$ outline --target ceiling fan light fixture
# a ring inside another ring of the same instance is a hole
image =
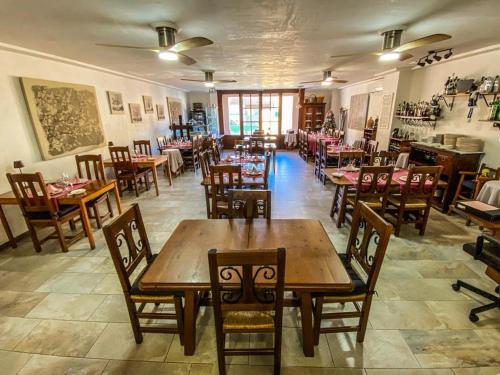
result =
[[[158,55],[160,59],[168,61],[177,61],[178,59],[178,55],[175,53],[168,51],[160,51]]]
[[[212,88],[216,85],[212,82],[204,82],[204,86],[208,88]]]
[[[387,52],[380,55],[379,60],[382,61],[394,61],[399,59],[400,55],[400,53],[398,52]]]
[[[322,81],[321,84],[323,86],[329,86],[333,83],[332,82],[331,80],[324,80],[326,81]]]

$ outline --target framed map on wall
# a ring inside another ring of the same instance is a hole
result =
[[[183,115],[182,108],[182,103],[178,98],[168,97],[167,98],[167,104],[170,122],[170,125],[177,124],[177,125],[181,125],[183,124],[179,124],[179,115]]]
[[[91,86],[21,77],[20,80],[27,106],[43,160],[48,160],[82,152],[105,146],[105,139],[99,112],[95,89]]]
[[[369,99],[369,94],[360,94],[351,96],[350,103],[348,123],[348,128],[350,129],[363,130],[366,122],[368,109]]]

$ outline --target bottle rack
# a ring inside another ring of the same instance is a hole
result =
[[[454,103],[456,97],[466,97],[468,98],[470,94],[466,93],[460,93],[458,94],[445,94],[440,96],[439,98],[440,102],[442,100],[447,108],[451,111],[452,111]],[[491,107],[491,103],[489,102],[488,101],[487,97],[489,96],[493,96],[493,99],[498,93],[490,93],[486,94],[479,94],[479,97],[483,97],[482,98],[487,106],[487,107]],[[447,100],[446,98],[451,98],[451,100],[449,99]]]
[[[401,120],[404,124],[421,126],[425,124],[434,128],[435,129],[437,119],[432,119],[429,117],[406,116],[404,116],[396,115],[395,118],[397,118]]]

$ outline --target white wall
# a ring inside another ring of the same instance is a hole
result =
[[[433,64],[422,69],[418,69],[411,72],[405,80],[401,79],[401,85],[406,85],[408,93],[401,100],[430,100],[433,94],[442,93],[445,81],[453,73],[461,78],[471,78],[478,79],[484,76],[495,76],[500,73],[500,68],[498,64],[500,60],[500,49],[463,58],[449,60],[444,63]],[[483,162],[496,167],[500,166],[500,130],[493,127],[492,123],[479,122],[478,119],[486,119],[490,110],[481,98],[478,102],[478,106],[474,109],[471,122],[467,122],[467,114],[469,109],[467,105],[467,97],[456,97],[452,111],[448,110],[441,102],[442,112],[442,119],[438,120],[434,133],[448,133],[463,134],[479,138],[485,141],[485,155]],[[491,95],[488,100],[492,100]]]
[[[198,91],[192,91],[188,93],[187,94],[188,112],[193,109],[192,108],[192,104],[195,103],[203,103],[204,108],[210,105],[210,95],[208,92]]]
[[[186,106],[186,96],[185,92],[154,83],[106,72],[101,69],[60,61],[56,57],[46,58],[40,57],[33,51],[29,54],[0,50],[0,112],[2,116],[0,122],[0,193],[9,191],[10,187],[5,176],[6,172],[14,172],[12,165],[13,160],[22,160],[26,166],[25,172],[41,171],[46,179],[59,177],[62,172],[75,173],[76,169],[73,155],[48,161],[42,161],[20,85],[19,77],[28,77],[89,85],[95,86],[101,119],[104,129],[106,141],[113,141],[115,145],[131,145],[134,139],[150,139],[156,146],[156,136],[167,134],[169,122],[166,104],[166,96],[178,97]],[[122,92],[126,111],[124,115],[110,115],[106,91]],[[165,104],[166,119],[158,122],[155,109],[155,114],[144,114],[142,95],[152,96],[154,104]],[[26,230],[19,209],[15,207],[5,207],[6,214],[13,230],[16,235]],[[128,103],[141,103],[143,122],[131,124],[128,109]],[[102,153],[107,157],[107,148],[91,150],[89,153]],[[0,244],[7,240],[4,231],[0,228]]]
[[[324,97],[323,102],[327,104],[326,105],[325,107],[327,112],[331,107],[332,103],[331,99],[332,97],[332,90],[328,89],[306,89],[304,94],[306,98],[309,95],[322,96]]]

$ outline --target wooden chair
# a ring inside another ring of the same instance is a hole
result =
[[[321,158],[321,139],[319,138],[317,138],[315,143],[316,145],[316,151],[314,155],[314,174],[319,180],[320,178]]]
[[[42,251],[41,245],[49,239],[58,239],[63,252],[67,252],[70,245],[75,242],[81,239],[86,234],[83,230],[71,236],[65,236],[63,230],[62,225],[68,223],[73,231],[75,228],[74,220],[79,218],[81,221],[81,212],[79,206],[73,205],[59,205],[56,200],[52,199],[49,195],[45,182],[41,173],[28,174],[24,173],[18,174],[13,174],[7,173],[7,178],[11,186],[13,192],[20,207],[34,245],[36,252]],[[52,227],[56,230],[41,240],[38,239],[36,228]]]
[[[253,133],[253,135],[258,136],[263,136],[265,134],[263,130],[254,130]]]
[[[415,223],[415,227],[419,230],[419,235],[424,235],[427,222],[431,206],[431,201],[434,195],[439,179],[442,170],[442,166],[423,166],[410,169],[406,182],[401,190],[401,194],[389,195],[387,200],[388,204],[388,208],[395,207],[395,212],[387,210],[396,220],[394,225],[395,227],[395,235],[399,236],[401,225],[409,223]]]
[[[214,139],[211,144],[211,150],[212,160],[214,164],[214,165],[218,165],[220,163],[221,159],[220,149],[216,141]]]
[[[149,177],[148,175],[151,170],[150,168],[138,168],[132,161],[129,148],[128,146],[110,146],[109,150],[113,164],[116,180],[117,178],[119,193],[121,197],[124,191],[123,187],[123,183],[125,183],[130,191],[133,186],[137,198],[139,195],[138,182],[144,177],[146,190],[149,190]]]
[[[184,163],[186,167],[191,168],[195,171],[200,168],[199,157],[200,142],[202,141],[201,135],[197,135],[192,138],[192,146],[190,149],[181,151]]]
[[[241,158],[245,153],[251,152],[250,151],[250,147],[251,149],[249,142],[244,140],[238,139],[236,139],[234,149],[236,154],[239,154]]]
[[[210,167],[211,193],[212,199],[211,210],[213,219],[219,218],[223,215],[228,216],[232,213],[228,205],[228,189],[242,189],[242,178],[241,165],[215,165]]]
[[[359,202],[355,207],[351,229],[346,253],[339,255],[352,280],[354,287],[352,291],[346,292],[334,292],[313,294],[315,301],[313,308],[314,318],[314,324],[313,328],[315,345],[319,344],[320,333],[357,332],[357,342],[363,342],[365,335],[371,305],[372,297],[375,292],[375,287],[392,230],[392,226],[376,213],[364,202]],[[350,312],[323,313],[324,304],[338,303],[345,304],[346,302],[354,305],[356,311]],[[359,324],[352,326],[341,326],[321,327],[321,322],[326,319],[343,319],[346,318],[359,318]],[[357,264],[357,268],[352,266]]]
[[[277,147],[276,143],[265,143],[263,144],[264,154],[270,153],[268,154],[272,155],[273,163],[273,171],[276,171],[276,157]]]
[[[161,137],[157,137],[157,140],[158,150],[160,153],[160,155],[165,148],[166,148],[167,144],[167,138],[164,136],[159,136]]]
[[[383,217],[386,209],[388,196],[389,196],[394,166],[362,166],[359,175],[355,193],[350,193],[344,190],[343,194],[341,198],[340,207],[337,219],[337,228],[345,221],[346,213],[352,213],[358,202],[362,201],[372,209],[378,212]]]
[[[200,166],[202,174],[203,181],[210,178],[210,158],[209,151],[205,150],[200,153]],[[204,184],[205,197],[207,213],[207,218],[211,218],[211,206],[210,208],[212,196],[211,191],[211,186]]]
[[[138,154],[143,155],[152,156],[151,142],[148,140],[135,140],[133,141],[133,145],[134,151]]]
[[[283,303],[286,254],[285,248],[266,250],[222,251],[214,249],[209,250],[208,255],[216,334],[219,374],[226,375],[225,357],[229,355],[274,355],[274,374],[280,374]],[[269,348],[226,348],[226,334],[232,333],[274,333],[274,346]],[[232,282],[229,286],[224,280]]]
[[[297,144],[299,157],[303,158],[303,130],[299,129],[298,128]]]
[[[453,199],[451,205],[455,205],[458,200],[473,200],[477,197],[483,185],[488,181],[500,179],[500,167],[496,169],[488,166],[484,162],[480,167],[478,172],[472,172],[460,171],[459,173],[460,177],[458,185]]]
[[[116,270],[122,287],[136,343],[143,343],[143,332],[179,334],[181,346],[183,342],[183,319],[182,292],[140,291],[139,286],[140,279],[147,269],[152,265],[156,255],[152,254],[142,218],[138,204],[134,203],[131,207],[124,212],[115,220],[103,228],[104,235]],[[156,312],[156,308],[161,304],[175,305],[175,313]],[[146,264],[144,268],[134,281],[130,279],[132,274],[144,260]],[[158,320],[176,320],[176,326],[158,326]],[[139,319],[150,319],[154,321],[155,325],[142,325]],[[157,306],[150,312],[143,312],[147,304],[154,304]]]
[[[355,140],[353,144],[353,148],[355,149],[359,149],[363,150],[365,149],[365,145],[366,141],[365,138],[360,138],[362,139]]]
[[[364,151],[340,151],[339,153],[338,164],[338,168],[341,168],[351,164],[356,167],[362,167],[365,154],[365,152]]]
[[[262,217],[267,219],[271,218],[271,190],[238,190],[232,189],[228,191],[228,206],[231,211],[230,218],[243,218],[250,219]]]
[[[89,180],[95,180],[105,182],[106,180],[102,158],[102,155],[98,154],[99,155],[75,155],[75,161],[76,159],[78,178],[86,178]],[[88,210],[94,213],[90,218],[96,219],[96,224],[98,228],[102,228],[102,222],[109,217],[113,217],[113,212],[110,199],[107,192],[97,198],[87,203]],[[101,215],[99,208],[99,206],[105,202],[107,206],[107,212]]]
[[[367,154],[371,155],[377,152],[378,148],[379,142],[374,140],[369,140],[366,146],[366,150]]]
[[[370,165],[375,166],[388,166],[392,165],[395,166],[398,159],[399,154],[398,152],[384,151],[379,151],[381,152],[376,152],[372,154],[370,162]]]
[[[327,178],[325,171],[326,168],[336,167],[338,164],[337,158],[328,155],[328,146],[334,142],[322,141],[320,143],[320,173],[319,178],[321,182],[325,185]]]

